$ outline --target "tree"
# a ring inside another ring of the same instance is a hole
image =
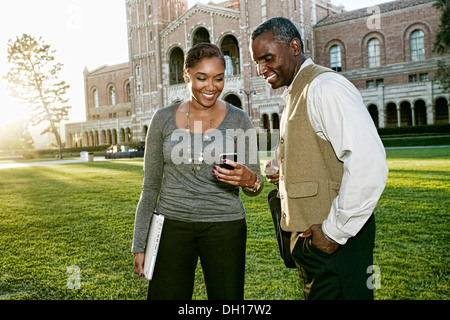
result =
[[[446,54],[450,53],[450,0],[437,0],[434,6],[438,9],[442,11],[439,28],[434,44],[434,51],[440,54]],[[446,92],[450,92],[450,67],[442,60],[438,62],[438,69],[435,78],[439,81],[443,88]]]
[[[50,45],[45,44],[41,37],[37,40],[33,37],[24,33],[21,38],[17,37],[15,41],[8,40],[8,61],[11,66],[5,77],[8,81],[10,93],[27,105],[30,113],[30,123],[34,126],[46,121],[48,122],[48,127],[40,134],[42,135],[49,132],[53,134],[59,147],[59,157],[62,158],[62,144],[59,129],[62,120],[68,120],[68,114],[71,107],[67,105],[69,100],[65,97],[66,93],[70,86],[64,81],[59,80],[58,73],[60,72],[63,65],[55,61],[55,51],[50,48]]]

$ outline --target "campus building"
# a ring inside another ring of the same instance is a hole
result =
[[[150,119],[157,109],[189,98],[188,91],[183,79],[184,53],[197,42],[210,42],[219,46],[226,58],[226,83],[221,98],[246,111],[256,127],[270,131],[278,128],[285,103],[281,96],[284,89],[273,90],[258,74],[248,49],[251,33],[260,23],[272,17],[283,16],[294,22],[303,38],[305,54],[317,63],[331,68],[348,78],[360,91],[364,101],[377,127],[383,127],[449,123],[449,94],[444,92],[434,80],[438,61],[442,60],[450,65],[450,56],[441,56],[432,52],[441,14],[434,6],[433,0],[398,0],[359,10],[349,11],[326,0],[230,0],[219,3],[197,4],[188,10],[187,0],[126,0],[129,61],[123,64],[84,71],[86,102],[86,122],[66,124],[66,146],[86,146],[144,141]]]

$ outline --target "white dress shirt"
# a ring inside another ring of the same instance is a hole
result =
[[[344,171],[339,194],[333,201],[327,218],[322,225],[322,229],[325,235],[342,245],[351,237],[355,236],[363,226],[371,215],[386,185],[388,173],[385,150],[373,122],[363,102],[361,95],[351,82],[339,74],[332,72],[328,72],[320,75],[311,82],[307,97],[307,111],[312,127],[319,137],[330,142],[338,159],[343,162]],[[299,71],[314,62],[308,58],[302,65]],[[283,92],[283,99],[287,98],[293,84]]]

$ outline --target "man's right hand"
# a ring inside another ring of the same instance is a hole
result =
[[[279,168],[275,166],[272,165],[272,160],[270,160],[266,162],[264,171],[266,175],[267,181],[270,183],[277,183],[279,180]]]

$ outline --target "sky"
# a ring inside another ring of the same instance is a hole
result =
[[[15,39],[25,33],[39,38],[41,35],[45,43],[50,45],[52,49],[56,51],[56,60],[64,65],[59,77],[71,85],[67,95],[72,106],[69,116],[69,122],[76,122],[85,121],[85,111],[83,73],[85,67],[91,70],[106,64],[113,65],[129,61],[127,42],[125,0],[16,0],[3,2],[0,15],[0,125],[24,116],[26,108],[8,95],[6,88],[6,80],[2,79],[9,69],[7,61],[7,43],[9,39]],[[344,4],[346,10],[353,10],[378,4],[389,1],[377,0],[331,0],[334,5]],[[197,2],[208,3],[210,0],[188,0],[190,7]]]

